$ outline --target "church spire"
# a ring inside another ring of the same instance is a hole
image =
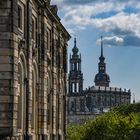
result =
[[[103,38],[101,35],[101,56],[99,58],[100,62],[98,64],[98,72],[95,77],[94,81],[96,86],[104,86],[109,87],[110,78],[108,74],[106,74],[106,66],[105,61],[104,63],[105,58],[103,54]]]
[[[76,36],[74,39],[74,46],[72,50],[73,52],[73,54],[77,54],[79,50],[78,50],[76,42]]]
[[[105,59],[105,57],[103,55],[103,37],[101,35],[101,56],[99,58],[102,63]]]
[[[69,86],[68,84],[69,88],[69,95],[80,94],[82,93],[83,89],[83,74],[81,70],[81,54],[77,52],[80,50],[77,48],[76,40],[76,36],[74,39],[74,46],[72,50],[73,53],[71,57],[70,58],[70,66],[69,77],[68,82],[69,80]]]
[[[76,47],[76,36],[74,39],[74,47]]]
[[[103,37],[101,35],[101,57],[103,57]]]

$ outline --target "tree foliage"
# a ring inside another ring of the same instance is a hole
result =
[[[132,105],[117,107],[111,110],[110,112],[96,118],[97,119],[87,121],[85,124],[79,125],[72,125],[68,127],[67,139],[70,140],[140,140],[140,104],[134,104]]]
[[[134,113],[139,113],[140,111],[140,103],[137,103],[135,104],[123,105],[115,107],[110,111],[117,112],[119,112],[121,114],[128,115],[128,114],[133,112]]]

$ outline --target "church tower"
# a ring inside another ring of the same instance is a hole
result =
[[[103,55],[103,40],[101,35],[101,56],[99,58],[100,62],[98,64],[98,72],[95,77],[94,81],[96,86],[102,86],[109,87],[110,78],[108,74],[106,74],[106,66],[105,61],[104,63],[105,57]]]
[[[81,53],[79,56],[78,51],[79,51],[76,44],[76,37],[74,40],[74,46],[72,50],[73,54],[71,55],[70,53],[70,68],[69,77],[68,82],[69,80],[69,86],[68,84],[69,88],[69,95],[76,95],[81,93],[83,89],[83,75],[81,71]]]

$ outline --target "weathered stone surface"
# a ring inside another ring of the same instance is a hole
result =
[[[0,103],[12,103],[13,97],[11,96],[9,96],[7,95],[8,96],[4,95],[6,96],[0,95]]]
[[[0,8],[11,8],[11,1],[7,0],[1,0],[0,3]],[[0,13],[0,15],[1,15],[1,14]]]
[[[12,71],[12,65],[10,64],[1,64],[0,67],[0,72],[7,71]]]
[[[11,72],[1,72],[0,75],[0,79],[11,79],[13,75]]]
[[[7,32],[0,32],[0,39],[12,39],[11,33]],[[9,47],[10,47],[10,46],[9,45]]]
[[[59,81],[59,79],[63,79],[66,84],[66,73],[62,73],[65,77],[61,77],[59,72],[60,69],[55,61],[57,55],[56,51],[60,52],[59,47],[57,51],[56,49],[54,37],[55,35],[58,39],[61,32],[65,33],[65,36],[64,36],[66,43],[70,37],[58,19],[56,15],[50,10],[46,10],[50,5],[46,5],[46,9],[40,5],[38,5],[37,1],[33,0],[28,3],[26,0],[0,0],[0,139],[1,135],[14,136],[18,139],[20,138],[22,140],[24,134],[27,130],[32,139],[32,140],[36,140],[38,135],[39,139],[40,140],[45,136],[49,135],[48,139],[52,139],[53,134],[58,140],[58,129],[62,132],[61,136],[63,140],[65,139],[65,116],[63,116],[64,109],[62,105],[58,110],[58,103],[61,83],[55,81]],[[21,12],[22,16],[22,27],[18,28],[18,5],[22,8]],[[35,38],[33,40],[33,33],[32,31],[33,27],[33,23],[32,18],[36,22],[34,25],[35,35],[34,33]],[[58,125],[59,114],[64,117],[59,121],[61,125]],[[65,95],[66,89],[63,89],[61,94]],[[26,122],[28,125],[28,131],[26,128]],[[52,95],[47,99],[48,94]],[[49,29],[49,34],[46,33]],[[61,71],[64,71],[62,66]],[[61,56],[67,56],[62,54]],[[57,93],[59,95],[56,97]],[[55,50],[55,53],[52,51]],[[52,24],[54,21],[54,25]],[[53,16],[50,15],[54,14]],[[48,15],[50,16],[43,16]],[[53,30],[51,29],[56,28]],[[48,60],[49,55],[49,62]]]
[[[0,64],[8,63],[12,63],[12,57],[10,56],[0,56]]]

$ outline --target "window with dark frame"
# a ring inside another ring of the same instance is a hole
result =
[[[32,17],[32,38],[34,41],[35,37],[35,21]]]
[[[22,14],[22,10],[21,6],[18,5],[18,29],[19,27],[22,31],[22,17],[23,19]]]

